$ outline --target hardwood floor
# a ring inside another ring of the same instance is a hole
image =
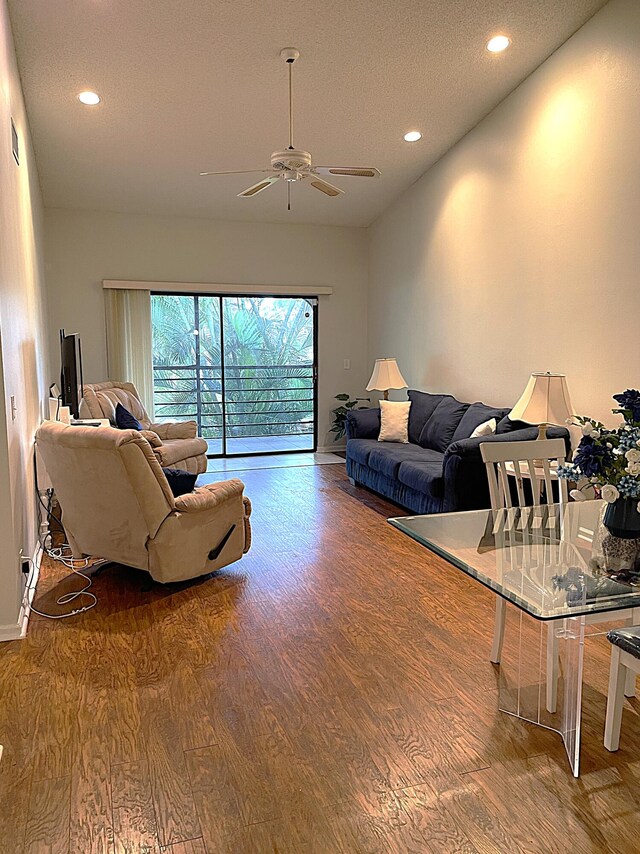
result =
[[[398,509],[348,483],[342,465],[242,472],[253,505],[254,547],[244,560],[213,577],[186,585],[153,585],[145,574],[115,566],[94,579],[98,608],[66,621],[47,621],[33,615],[26,640],[0,645],[0,851],[4,854],[134,854],[243,854],[484,852],[638,852],[640,835],[640,702],[626,703],[619,754],[606,753],[602,741],[609,649],[604,639],[588,640],[582,776],[573,780],[559,737],[497,712],[497,671],[488,661],[493,619],[493,596],[385,523]],[[38,608],[49,610],[60,593],[78,583],[55,566],[46,565],[38,590]]]

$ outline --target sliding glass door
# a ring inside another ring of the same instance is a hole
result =
[[[316,300],[295,297],[268,297],[217,295],[152,294],[154,401],[156,417],[160,420],[197,420],[200,435],[208,440],[210,456],[256,454],[315,450],[317,373],[316,348]]]

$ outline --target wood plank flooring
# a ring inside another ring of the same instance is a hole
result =
[[[254,547],[244,560],[211,578],[167,587],[151,584],[146,574],[114,566],[95,578],[98,608],[66,621],[49,621],[33,616],[26,640],[0,645],[0,849],[1,854],[161,854],[340,854],[347,851],[368,854],[611,852],[623,854],[640,851],[640,702],[626,703],[621,751],[611,756],[602,745],[609,648],[603,639],[588,640],[582,776],[573,780],[559,737],[497,712],[497,670],[488,662],[494,605],[492,595],[388,525],[385,518],[399,511],[370,493],[350,487],[341,465],[242,472],[253,505]],[[38,588],[38,608],[49,610],[60,593],[78,583],[47,563]]]

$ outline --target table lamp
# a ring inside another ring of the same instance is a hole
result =
[[[538,439],[545,439],[548,426],[553,425],[564,425],[574,414],[567,386],[566,375],[547,372],[532,373],[524,392],[509,414],[509,418],[538,426]]]
[[[381,359],[376,359],[371,377],[366,389],[368,391],[376,390],[383,391],[384,399],[388,401],[388,393],[389,389],[397,389],[406,388],[407,384],[401,374],[397,365],[396,359],[392,358],[385,358]]]

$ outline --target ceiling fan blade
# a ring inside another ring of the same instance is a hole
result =
[[[200,172],[200,176],[220,175],[241,174],[274,174],[276,170],[270,169],[256,169],[254,170],[243,170],[221,171],[214,171]]]
[[[319,174],[336,175],[360,177],[377,177],[382,173],[377,168],[373,167],[313,167],[312,172]]]
[[[272,184],[280,179],[280,175],[274,175],[274,176],[266,178],[249,187],[242,192],[238,194],[238,197],[252,197],[266,189]]]
[[[312,174],[309,174],[309,185],[329,196],[334,197],[344,193],[342,189],[335,186]]]

